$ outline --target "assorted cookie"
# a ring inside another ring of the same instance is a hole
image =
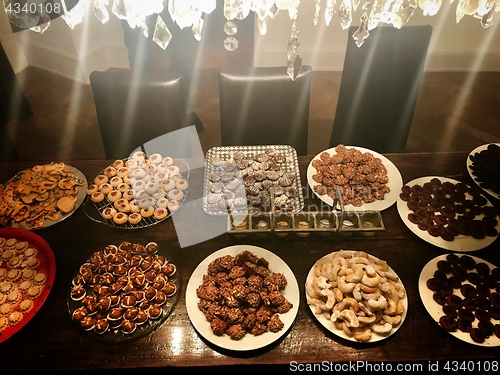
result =
[[[491,336],[500,337],[500,269],[491,267],[487,264],[468,255],[460,255],[451,252],[445,258],[438,261],[433,276],[426,280],[426,287],[432,291],[433,300],[442,307],[443,314],[438,322],[441,327],[450,332],[460,331],[469,334],[471,339],[477,343],[482,343]]]
[[[37,248],[26,241],[14,238],[8,238],[0,237],[0,333],[8,328],[18,325],[33,308],[37,300],[42,294],[44,290],[48,279],[48,275],[44,265],[43,257]]]
[[[78,189],[85,186],[86,182],[75,176],[75,169],[63,163],[51,163],[46,165],[37,165],[18,173],[2,187],[3,191],[0,195],[0,223],[7,226],[24,222],[29,228],[34,229],[42,228],[47,221],[56,221],[75,210],[77,201]]]
[[[159,245],[154,242],[143,243],[123,241],[120,243],[107,245],[103,250],[94,252],[90,258],[80,266],[78,273],[74,276],[69,294],[72,318],[82,329],[101,335],[108,333],[120,333],[124,335],[129,335],[142,328],[151,327],[164,316],[168,313],[169,302],[177,293],[176,266],[164,256],[158,253]]]
[[[446,241],[452,241],[458,236],[471,236],[476,239],[482,239],[486,237],[494,237],[498,235],[497,225],[498,221],[498,213],[496,208],[489,204],[488,200],[481,194],[479,188],[470,187],[461,182],[443,181],[436,177],[432,177],[429,181],[422,184],[404,185],[401,190],[399,197],[405,202],[409,210],[408,219],[411,223],[417,225],[420,230],[427,231],[432,237],[440,237]]]
[[[471,163],[470,169],[474,179],[478,185],[484,189],[490,189],[496,194],[500,194],[500,145],[496,144],[489,144],[484,150],[475,153],[469,156]]]
[[[179,167],[174,164],[174,160],[170,157],[164,157],[158,153],[148,156],[142,152],[136,152],[128,160],[117,160],[107,167],[98,175],[94,179],[87,189],[87,194],[89,198],[95,205],[104,221],[113,225],[128,227],[139,227],[158,222],[164,219],[170,214],[177,210],[187,195],[189,184],[187,179],[182,174]]]

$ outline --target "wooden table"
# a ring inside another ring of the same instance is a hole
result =
[[[180,248],[172,218],[152,227],[131,231],[109,227],[89,220],[81,209],[59,224],[37,231],[50,245],[56,257],[57,268],[55,284],[46,302],[26,327],[0,345],[0,372],[28,370],[111,369],[156,368],[171,367],[274,364],[293,370],[299,370],[298,364],[321,364],[326,365],[355,364],[359,365],[404,362],[418,363],[426,369],[440,359],[440,366],[457,359],[459,364],[470,359],[477,370],[480,360],[492,360],[500,358],[500,348],[485,348],[460,341],[439,327],[426,310],[419,296],[418,285],[419,274],[428,261],[448,251],[433,246],[414,235],[402,222],[395,204],[382,213],[385,229],[371,237],[359,235],[348,238],[337,235],[330,237],[310,236],[304,239],[292,234],[284,239],[273,236],[263,239],[250,237],[238,240],[226,234],[186,248]],[[204,258],[215,251],[237,243],[253,244],[270,250],[283,259],[295,274],[300,288],[300,305],[295,322],[284,337],[267,347],[250,352],[232,352],[215,347],[196,332],[188,317],[185,301],[186,286],[193,271]],[[67,297],[72,277],[84,259],[107,244],[131,237],[147,238],[168,245],[168,251],[175,257],[182,281],[180,298],[172,313],[157,331],[141,339],[124,344],[108,344],[97,341],[78,329],[68,313]],[[306,303],[304,287],[307,273],[318,258],[340,249],[363,250],[387,261],[401,278],[407,290],[409,307],[406,319],[398,331],[388,339],[372,344],[364,344],[344,341],[323,328],[314,317]],[[386,155],[400,170],[404,183],[421,176],[446,176],[471,183],[465,167],[467,153],[390,154]],[[102,161],[74,161],[70,163],[91,179],[110,163]],[[473,254],[500,267],[500,243],[497,239],[493,244]],[[24,162],[0,165],[0,181],[5,182],[18,171],[34,164]],[[190,189],[201,189],[203,178],[201,173],[192,173]],[[306,169],[311,157],[300,157],[301,181],[306,186]],[[305,191],[308,200],[318,203],[309,189]]]

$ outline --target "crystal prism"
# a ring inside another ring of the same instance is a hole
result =
[[[268,26],[268,18],[266,18],[262,20],[259,18],[257,18],[257,24],[259,31],[260,35],[265,35],[267,34]]]
[[[224,31],[226,34],[227,35],[232,36],[230,35],[235,35],[237,32],[237,26],[234,22],[230,21],[227,21],[224,25]]]
[[[493,6],[488,13],[485,14],[481,19],[481,25],[484,27],[482,28],[487,28],[493,25],[495,13],[495,6]]]
[[[118,19],[126,19],[127,17],[124,2],[123,0],[114,0],[112,7],[112,11]]]
[[[161,47],[161,48],[166,49],[172,38],[172,35],[170,31],[163,20],[160,15],[158,15],[153,36],[153,41]]]
[[[93,3],[93,11],[96,18],[103,24],[104,24],[109,21],[109,13],[107,9],[106,10],[106,5],[108,4],[107,0],[94,0]]]
[[[352,12],[351,1],[349,0],[342,0],[342,2],[339,8],[339,13],[340,23],[343,30],[347,29],[351,25],[352,19]]]
[[[202,32],[204,23],[204,21],[201,17],[197,22],[192,25],[192,30],[194,38],[198,41],[201,41]]]
[[[299,40],[298,42],[299,29],[295,20],[292,25],[292,28],[288,44],[287,53],[287,72],[289,76],[293,79],[295,79],[297,74],[299,69],[300,70],[302,65],[300,56],[298,54]]]
[[[238,40],[234,37],[230,36],[224,40],[224,48],[229,51],[231,52],[236,50],[238,47]]]
[[[313,23],[316,27],[319,21],[319,17],[321,8],[321,0],[315,0],[315,12],[313,22]]]
[[[294,61],[289,61],[287,64],[287,73],[292,80],[295,81],[298,75],[301,71],[302,65],[302,60],[301,56],[297,54],[293,60]]]
[[[359,47],[363,44],[365,40],[369,35],[369,31],[367,26],[367,22],[368,16],[366,12],[362,14],[361,18],[361,22],[359,28],[353,33],[353,37],[357,46]]]
[[[325,11],[325,21],[327,26],[329,26],[332,18],[335,13],[335,10],[336,0],[327,0],[327,3]]]

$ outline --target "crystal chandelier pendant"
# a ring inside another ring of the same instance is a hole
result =
[[[234,22],[230,21],[227,21],[224,25],[224,32],[229,36],[235,35],[237,32],[237,26]]]
[[[238,47],[238,41],[234,36],[237,32],[237,25],[232,21],[228,20],[224,25],[224,31],[227,36],[228,34],[228,36],[224,41],[224,48],[230,52],[235,51]]]
[[[93,11],[96,18],[103,24],[107,23],[109,20],[109,13],[106,7],[108,4],[107,0],[94,0],[93,3]]]
[[[352,20],[352,8],[350,0],[342,0],[342,2],[338,10],[339,14],[340,23],[343,30],[344,30],[350,27]]]
[[[201,41],[202,33],[204,22],[204,21],[201,17],[197,22],[192,25],[192,30],[194,38],[198,41]]]
[[[302,66],[302,60],[298,52],[299,43],[298,39],[299,31],[295,20],[294,20],[290,37],[288,44],[287,55],[287,73],[292,80],[295,80],[301,70]]]
[[[326,25],[329,26],[332,19],[334,15],[336,10],[335,11],[336,0],[327,0],[327,3],[324,15]]]
[[[238,47],[238,41],[235,37],[231,36],[229,37],[227,37],[224,41],[224,48],[228,51],[232,52],[236,50]]]
[[[315,0],[315,10],[313,22],[314,26],[318,26],[317,25],[319,21],[321,6],[321,0]]]
[[[353,33],[353,37],[357,46],[359,47],[364,43],[365,39],[369,36],[369,32],[367,22],[368,16],[366,12],[364,12],[361,17],[360,20],[361,22],[359,28]]]
[[[161,47],[161,48],[166,49],[172,38],[172,35],[170,31],[163,20],[160,15],[158,15],[153,36],[153,41]]]

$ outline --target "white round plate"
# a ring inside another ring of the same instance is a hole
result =
[[[408,309],[408,300],[406,292],[404,298],[400,300],[404,307],[404,310],[400,324],[399,324],[392,329],[390,333],[383,335],[372,332],[372,336],[370,340],[365,342],[359,341],[345,334],[345,333],[342,329],[338,329],[334,326],[333,322],[322,315],[316,315],[313,309],[309,304],[309,306],[313,314],[318,321],[328,330],[334,334],[344,339],[355,342],[360,343],[371,343],[380,341],[385,339],[394,334],[402,325],[406,317]],[[311,282],[315,275],[314,272],[315,265],[313,265],[308,274],[306,279],[306,283]],[[326,255],[319,260],[324,259],[333,258],[335,252]],[[345,252],[355,253],[355,251],[351,250],[341,250]],[[389,265],[389,270],[395,273],[393,269]],[[370,254],[369,255],[373,258],[377,259],[378,258]],[[402,281],[399,277],[399,280],[402,285]]]
[[[481,146],[480,146],[473,150],[468,156],[466,161],[466,165],[468,172],[470,176],[476,183],[481,189],[493,197],[500,199],[500,194],[494,192],[490,189],[481,187],[476,181],[477,177],[473,174],[473,170],[471,168],[473,164],[472,159],[471,161],[470,156],[474,156],[476,153],[480,153],[482,151],[486,150],[490,144],[486,144]],[[500,143],[494,143],[499,146],[500,146]]]
[[[386,194],[383,200],[377,200],[371,203],[365,203],[360,206],[354,206],[350,204],[346,205],[346,210],[359,212],[368,210],[381,211],[390,207],[395,203],[403,185],[403,181],[400,173],[396,166],[388,159],[384,156],[374,151],[365,148],[353,146],[346,146],[348,149],[353,148],[364,153],[370,152],[373,156],[382,160],[382,164],[386,167],[388,175],[388,182],[386,185],[390,188],[390,192]],[[320,153],[313,158],[309,164],[307,170],[307,180],[311,189],[316,195],[320,199],[325,203],[331,206],[333,205],[333,199],[327,195],[319,195],[314,191],[313,187],[318,184],[312,177],[316,173],[316,169],[312,165],[313,161],[320,158],[320,156],[323,152],[327,152],[331,155],[336,154],[335,148],[330,148]]]
[[[444,314],[442,307],[433,298],[433,291],[427,287],[427,280],[433,277],[434,274],[437,269],[437,263],[441,260],[446,260],[447,254],[445,254],[437,257],[428,262],[421,271],[418,284],[419,293],[423,303],[428,312],[439,326],[439,320]],[[455,332],[449,332],[451,335],[463,341],[476,345],[490,347],[500,346],[500,338],[496,337],[494,334],[488,338],[482,343],[478,343],[472,340],[469,333],[463,332],[457,329]],[[470,256],[478,263],[480,262],[488,264],[491,269],[498,268],[491,263],[474,256]],[[460,289],[454,289],[454,294],[455,294],[463,298],[463,295],[460,293]],[[473,326],[477,326],[477,320],[473,322]],[[498,324],[498,321],[492,320],[492,322]],[[456,255],[461,256],[461,253]]]
[[[447,241],[439,237],[432,236],[426,231],[420,230],[417,225],[411,222],[408,218],[408,214],[412,212],[408,207],[406,202],[401,199],[398,194],[397,207],[400,216],[403,221],[410,230],[419,237],[429,243],[438,247],[448,250],[460,252],[468,252],[483,249],[495,241],[498,236],[487,236],[482,239],[476,239],[471,236],[460,235],[455,237],[453,241]],[[453,183],[457,183],[460,181],[444,177],[429,176],[415,179],[405,184],[411,187],[412,185],[418,184],[422,185],[427,182],[430,182],[432,178],[437,178],[444,182],[448,181]],[[500,232],[500,219],[495,228]],[[466,192],[467,199],[472,197]],[[488,199],[487,205],[492,206]]]
[[[293,323],[297,314],[300,300],[299,290],[296,278],[291,270],[283,260],[273,253],[265,249],[259,247],[247,245],[236,245],[221,249],[213,253],[202,261],[194,271],[188,282],[186,292],[186,306],[189,318],[194,327],[200,335],[210,342],[222,348],[237,351],[248,351],[264,347],[272,343],[282,337],[286,333]],[[207,272],[208,265],[214,260],[225,255],[230,255],[234,256],[246,250],[249,251],[255,255],[266,259],[269,263],[269,271],[277,273],[283,273],[287,280],[287,284],[283,292],[284,297],[293,305],[292,309],[285,313],[279,315],[284,325],[283,329],[276,333],[268,331],[260,335],[256,336],[248,333],[240,340],[233,340],[226,334],[219,336],[214,334],[209,323],[202,312],[198,307],[199,298],[197,297],[196,290],[202,283],[202,278]]]

